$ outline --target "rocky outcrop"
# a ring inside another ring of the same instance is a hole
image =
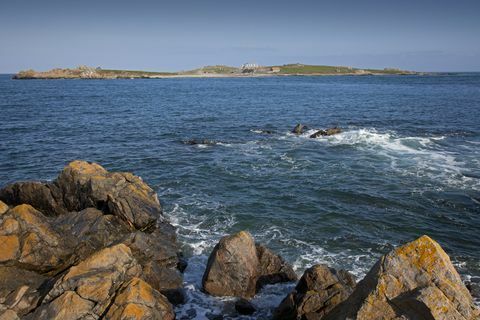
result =
[[[207,266],[202,282],[204,290],[211,295],[220,296],[233,296],[245,298],[251,298],[265,284],[296,280],[296,275],[291,267],[284,262],[282,258],[274,254],[266,248],[260,245],[256,245],[252,236],[247,231],[242,231],[236,234],[224,237],[220,241],[215,247],[209,258]]]
[[[325,130],[319,130],[311,135],[310,134],[310,138],[316,138],[324,136],[329,136],[341,133],[342,131],[341,129],[337,127],[332,127],[334,128],[329,128]]]
[[[87,208],[96,208],[105,213],[114,215],[122,219],[134,229],[145,230],[153,226],[157,219],[162,219],[162,209],[155,192],[138,177],[130,173],[110,173],[98,164],[81,161],[73,161],[62,171],[57,179],[53,183],[31,182],[25,182],[15,183],[0,190],[0,199],[10,205],[29,204],[48,216],[58,216],[70,211],[80,211]]]
[[[350,297],[332,310],[324,319],[356,319],[360,320],[391,319],[452,319],[471,320],[480,318],[479,309],[475,307],[471,296],[451,262],[448,256],[437,242],[426,236],[421,237],[394,250],[381,258],[358,285]]]
[[[300,319],[306,319],[310,320],[317,319],[321,319],[337,305],[346,299],[352,292],[355,286],[355,279],[353,275],[344,270],[336,270],[325,265],[316,265],[306,270],[296,287],[294,291],[287,295],[280,305],[275,311],[274,316],[275,319],[295,320]]]
[[[161,207],[156,195],[140,178],[128,173],[110,173],[99,165],[82,161],[74,161],[67,166],[53,182],[29,182],[15,183],[0,190],[0,285],[0,317],[11,319],[88,319],[92,318],[123,319],[174,319],[171,303],[183,303],[183,278],[180,271],[185,268],[176,240],[175,229],[163,216]]]

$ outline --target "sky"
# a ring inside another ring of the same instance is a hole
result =
[[[114,69],[165,71],[187,70],[206,65],[223,64],[237,66],[247,62],[269,65],[296,63],[350,66],[364,68],[378,68],[391,67],[420,71],[480,71],[480,0],[402,0],[337,0],[333,1],[309,0],[242,0],[178,0],[174,1],[150,0],[84,0],[80,1],[56,0],[0,0],[0,73],[13,73],[25,69],[46,70],[56,67],[74,67],[81,65]]]

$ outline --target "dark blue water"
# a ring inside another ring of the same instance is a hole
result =
[[[317,262],[325,262],[333,266],[346,268],[361,276],[369,269],[377,258],[395,246],[426,233],[437,240],[448,252],[466,280],[480,281],[480,74],[457,74],[440,76],[291,77],[273,78],[223,79],[89,80],[41,80],[15,81],[0,75],[0,186],[17,180],[38,179],[54,179],[65,164],[74,159],[84,159],[98,162],[110,170],[131,171],[140,176],[157,190],[166,212],[179,229],[179,236],[191,261],[185,277],[190,302],[178,311],[181,316],[191,307],[197,308],[197,318],[223,304],[220,300],[204,296],[198,289],[207,255],[220,236],[246,228],[257,238],[285,256],[300,271]],[[288,133],[298,121],[316,128],[338,125],[345,129],[341,135],[310,140],[307,135],[298,137]],[[265,290],[253,301],[266,309],[281,300],[288,287],[276,286]],[[214,140],[216,144],[191,146],[181,142],[193,138]],[[275,134],[259,134],[256,129],[271,129]]]

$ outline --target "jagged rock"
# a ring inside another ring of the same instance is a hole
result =
[[[138,177],[130,173],[110,173],[98,164],[81,161],[73,161],[65,167],[58,177],[53,183],[31,182],[14,183],[0,190],[0,199],[10,205],[29,204],[41,211],[46,215],[51,216],[62,215],[69,211],[80,211],[87,208],[96,208],[107,214],[112,214],[122,219],[133,228],[141,230],[146,230],[154,227],[157,219],[163,220],[162,209],[155,192]]]
[[[437,242],[426,236],[422,236],[416,240],[406,244],[392,251],[381,258],[358,285],[349,298],[337,306],[324,319],[355,319],[359,320],[382,319],[388,320],[392,319],[454,319],[471,320],[480,318],[480,311],[474,304],[471,296],[451,262],[448,256]]]
[[[294,320],[298,319],[319,320],[337,305],[346,299],[351,293],[355,286],[355,280],[354,276],[344,270],[336,270],[325,265],[315,265],[305,271],[294,291],[287,295],[275,311],[274,316],[275,319],[289,319]]]
[[[65,208],[70,211],[79,211],[89,207],[93,207],[114,215],[119,217],[135,228],[140,230],[144,230],[154,225],[156,219],[162,217],[162,209],[155,192],[138,177],[130,173],[110,173],[98,164],[81,161],[73,161],[62,171],[55,182],[62,191]]]
[[[256,309],[253,304],[249,301],[245,299],[241,298],[242,299],[238,299],[235,303],[235,309],[239,314],[246,315],[250,315],[254,313],[255,313]]]
[[[4,202],[0,200],[0,216],[9,210],[9,206],[4,203]]]
[[[342,132],[342,130],[340,128],[336,127],[332,128],[329,128],[325,130],[319,130],[311,135],[310,134],[310,138],[317,138],[323,136],[329,136],[337,134]]]
[[[100,250],[77,265],[72,267],[63,275],[56,280],[49,291],[45,296],[40,307],[26,317],[29,319],[69,319],[98,318],[106,312],[116,294],[123,284],[130,279],[139,275],[141,271],[141,268],[136,261],[128,247],[123,244],[119,244],[114,246]]]
[[[139,320],[156,319],[171,320],[175,319],[175,314],[172,306],[164,296],[154,289],[149,284],[138,278],[133,278],[121,288],[112,305],[108,311],[105,318],[111,320],[119,320],[130,319]]]
[[[287,263],[283,259],[283,258],[271,251],[271,250],[260,244],[256,244],[256,249],[257,255],[259,262],[259,271],[258,269],[259,276],[257,280],[257,291],[265,285],[269,284],[273,284],[282,282],[297,281],[297,276],[292,267]]]
[[[297,135],[303,134],[305,130],[309,129],[305,126],[301,124],[297,124],[292,131],[292,133],[296,134]]]
[[[202,282],[204,290],[211,295],[220,296],[235,296],[247,298],[254,297],[256,290],[256,282],[258,274],[258,261],[254,239],[248,232],[242,231],[236,234],[224,237],[220,241],[215,247],[208,260],[207,267]]]
[[[218,296],[235,296],[245,298],[251,298],[263,285],[296,280],[296,275],[291,267],[280,257],[262,245],[256,245],[252,236],[247,231],[242,231],[236,234],[224,237],[220,241],[215,247],[209,258],[204,276],[202,281],[204,289],[207,293]]]
[[[47,272],[56,269],[66,262],[71,253],[73,247],[73,243],[70,238],[66,238],[59,233],[51,224],[49,219],[29,205],[24,204],[16,206],[5,213],[0,217],[0,263],[7,265],[16,265],[28,270],[33,270],[43,272]]]

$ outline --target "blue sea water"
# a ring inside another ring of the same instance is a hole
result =
[[[466,281],[480,283],[480,73],[421,76],[346,76],[198,79],[112,80],[11,80],[9,75],[0,75],[0,186],[18,180],[51,180],[70,160],[81,159],[98,162],[109,170],[131,171],[140,176],[157,191],[166,214],[178,228],[178,234],[190,263],[184,276],[189,301],[177,310],[178,317],[203,319],[207,314],[227,312],[224,300],[206,296],[200,292],[200,282],[208,254],[221,236],[244,229],[250,231],[256,239],[282,254],[301,274],[305,268],[320,262],[350,270],[359,277],[363,276],[378,258],[396,246],[426,233],[437,240],[446,250]],[[266,317],[292,286],[282,285],[266,287],[253,301],[261,310],[254,317]],[[325,128],[337,125],[345,130],[339,135],[314,139],[307,137],[316,128]],[[312,130],[300,137],[289,132],[297,122],[308,125]],[[204,145],[189,145],[182,142],[190,139],[209,139],[216,143]],[[260,129],[272,130],[274,134],[261,134]]]

